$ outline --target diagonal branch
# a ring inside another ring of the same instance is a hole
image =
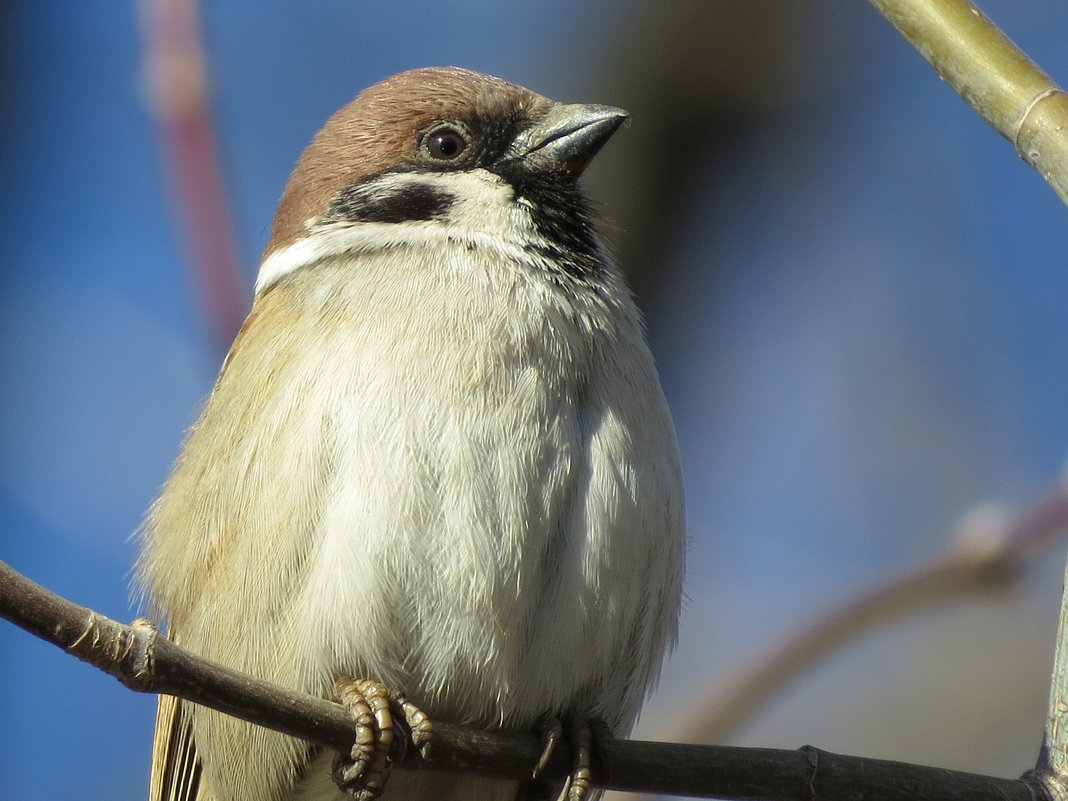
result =
[[[727,799],[763,799],[767,801],[810,801],[814,798],[864,798],[873,801],[1030,801],[1045,797],[1031,780],[1011,780],[895,762],[838,755],[808,747],[794,751],[617,740],[601,743],[594,784],[609,789]],[[354,730],[347,712],[337,704],[278,687],[195,656],[159,634],[150,622],[141,618],[128,627],[57,596],[0,562],[0,616],[109,673],[135,691],[172,694],[335,750],[350,750]],[[541,750],[538,737],[529,732],[483,731],[435,721],[433,751],[425,761],[411,749],[398,767],[470,772],[518,780],[526,779]],[[547,778],[562,777],[570,765],[565,749],[558,749],[545,772]]]
[[[1013,143],[1019,156],[1036,169],[1068,205],[1068,95],[968,0],[870,0],[878,9],[964,99],[996,130]]]
[[[792,679],[839,647],[886,622],[1023,575],[1023,570],[1056,538],[1068,531],[1068,482],[1058,482],[1024,512],[1009,522],[1001,510],[983,504],[965,515],[948,547],[929,561],[889,577],[827,612],[736,670],[728,680],[716,684],[706,695],[691,704],[692,714],[677,723],[666,736],[688,742],[722,742]]]

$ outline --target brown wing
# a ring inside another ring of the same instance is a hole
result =
[[[149,801],[211,801],[200,794],[201,763],[197,755],[190,719],[183,709],[184,702],[173,696],[159,695],[154,739]]]

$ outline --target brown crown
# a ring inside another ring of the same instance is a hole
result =
[[[321,215],[334,195],[344,187],[367,176],[416,157],[421,134],[436,121],[524,114],[536,119],[552,105],[552,101],[529,90],[494,77],[455,67],[417,69],[400,73],[366,89],[329,119],[301,156],[289,180],[276,215],[264,257],[306,236],[308,222]]]

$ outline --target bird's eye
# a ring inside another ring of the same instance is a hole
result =
[[[423,138],[423,147],[426,153],[435,160],[447,161],[457,159],[468,147],[468,139],[465,133],[452,125],[442,125],[431,129]]]

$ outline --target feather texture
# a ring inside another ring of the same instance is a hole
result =
[[[269,251],[253,310],[146,526],[141,576],[180,645],[243,671],[312,694],[327,696],[339,676],[369,677],[404,691],[433,718],[482,726],[530,727],[546,715],[602,717],[618,735],[628,732],[674,634],[681,587],[683,500],[674,434],[638,313],[619,273],[593,238],[598,271],[562,271],[529,205],[500,173],[477,167],[453,173],[385,173],[369,177],[354,203],[420,184],[423,197],[450,196],[437,216],[381,223],[382,214],[309,222],[306,235]],[[328,771],[329,755],[312,753],[306,744],[206,709],[163,698],[157,724],[152,801],[272,801],[341,799]],[[515,792],[514,782],[417,774],[391,777],[383,801],[507,801]]]

